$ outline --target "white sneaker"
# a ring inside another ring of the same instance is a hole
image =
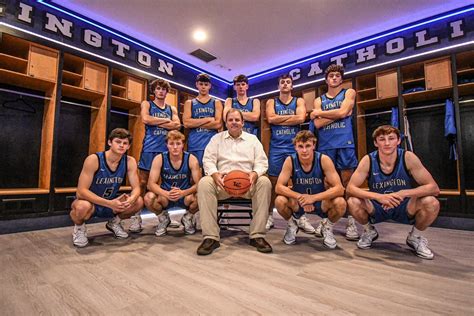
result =
[[[169,215],[167,211],[163,211],[159,216],[158,214],[158,220],[159,222],[156,228],[155,235],[159,237],[160,236],[166,235],[167,231],[167,227],[168,227],[171,221]]]
[[[72,236],[73,236],[73,242],[74,246],[81,248],[87,246],[88,244],[87,231],[85,223],[81,224],[83,225],[75,225],[74,228]]]
[[[283,239],[284,243],[288,245],[291,245],[296,243],[296,235],[299,229],[299,228],[296,221],[292,216],[288,222],[287,228]]]
[[[315,230],[315,233],[314,233],[316,237],[322,238],[323,236],[322,230],[325,222],[326,222],[327,219],[325,218],[323,219],[321,219],[318,225]]]
[[[330,225],[326,223],[325,222],[322,226],[323,242],[323,244],[327,247],[331,249],[335,249],[337,245],[337,243],[333,233],[333,225]]]
[[[417,256],[424,259],[428,259],[430,260],[434,258],[434,254],[433,253],[428,247],[428,242],[426,238],[421,236],[417,236],[411,233],[410,232],[406,240],[406,244],[414,250]]]
[[[267,220],[266,226],[265,227],[267,231],[274,227],[274,221],[273,216],[274,215],[270,214]]]
[[[359,235],[358,230],[356,225],[355,220],[352,216],[348,216],[348,223],[346,229],[346,239],[350,241],[355,241],[359,239]]]
[[[114,234],[114,237],[124,239],[129,237],[128,233],[123,229],[122,223],[121,219],[117,216],[109,220],[106,224],[106,228]]]
[[[129,228],[129,232],[134,233],[140,233],[142,230],[142,220],[140,214],[136,214],[132,216],[131,215],[130,220],[131,220]]]
[[[302,231],[308,234],[314,234],[315,232],[315,228],[311,225],[309,221],[305,215],[303,215],[298,219],[296,219],[297,224],[300,229],[302,229]]]
[[[194,214],[189,213],[191,212],[187,212],[182,216],[181,221],[181,222],[184,227],[184,233],[188,235],[191,235],[195,233],[196,231],[195,227]]]
[[[369,229],[364,231],[359,240],[357,243],[358,248],[363,249],[367,249],[371,247],[372,246],[372,242],[376,240],[378,237],[378,233],[374,226],[373,226],[369,224]]]

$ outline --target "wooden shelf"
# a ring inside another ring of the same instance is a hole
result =
[[[49,190],[48,189],[34,188],[18,188],[14,189],[0,189],[0,196],[11,195],[26,195],[45,194],[49,194]]]
[[[119,189],[119,191],[131,191],[132,189],[132,187],[130,186],[121,186]]]
[[[474,190],[466,190],[466,195],[469,196],[474,196]]]
[[[402,84],[407,84],[419,82],[423,82],[424,85],[425,78],[423,77],[420,78],[410,79],[402,82]]]
[[[112,84],[112,89],[115,90],[113,89],[120,91],[126,91],[126,87],[120,85],[114,84]]]
[[[55,193],[74,193],[78,190],[77,189],[76,187],[64,187],[60,188],[56,188],[54,189]]]
[[[474,95],[474,82],[470,82],[470,83],[459,84],[458,87],[459,95]]]
[[[451,189],[441,189],[440,191],[440,195],[447,196],[458,196],[460,195],[460,191],[459,190]]]
[[[406,102],[419,102],[432,100],[446,98],[451,96],[452,94],[452,87],[445,87],[447,88],[443,88],[434,90],[428,90],[409,93],[404,94],[402,95]]]
[[[112,106],[121,108],[126,109],[134,109],[141,106],[139,105],[142,103],[138,102],[132,101],[125,98],[120,97],[112,95],[111,98],[112,102]]]
[[[8,85],[13,85],[41,91],[45,91],[50,89],[55,86],[55,82],[44,79],[39,79],[25,74],[3,69],[0,69],[0,82],[10,84]]]
[[[361,90],[356,91],[360,94],[363,93],[372,92],[376,90],[376,87],[372,87],[374,88],[368,88]]]
[[[374,99],[370,100],[360,101],[357,102],[357,106],[365,110],[375,109],[390,106],[390,105],[394,106],[398,106],[398,97],[394,97],[382,99]]]
[[[78,73],[72,72],[67,70],[63,70],[63,78],[65,77],[71,79],[79,80],[82,79],[83,75]]]
[[[74,98],[82,100],[93,101],[104,97],[105,95],[95,91],[89,90],[75,86],[63,83],[62,86],[62,95],[65,96]]]
[[[467,74],[474,73],[474,68],[468,68],[466,69],[461,69],[457,71],[457,74]]]
[[[27,67],[28,63],[28,60],[14,56],[6,54],[0,53],[0,68],[18,72],[21,73],[26,74]]]

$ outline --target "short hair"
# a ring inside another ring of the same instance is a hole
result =
[[[167,92],[169,92],[171,88],[171,86],[168,81],[167,81],[163,79],[159,78],[151,82],[150,86],[150,90],[152,94],[153,94],[157,86],[158,86],[167,90]]]
[[[291,75],[287,74],[285,74],[281,75],[278,79],[278,83],[283,79],[287,79],[289,78],[293,84],[293,79]]]
[[[185,140],[185,135],[179,131],[177,130],[172,130],[168,132],[166,136],[166,142],[168,142],[170,140],[181,140],[184,144]]]
[[[123,139],[128,139],[130,144],[132,143],[133,138],[131,134],[127,129],[121,128],[114,128],[110,133],[108,139],[110,141],[114,141],[112,140],[116,138]]]
[[[329,73],[334,72],[339,72],[341,76],[341,78],[344,78],[344,68],[342,65],[332,64],[326,68],[325,73],[325,78],[326,80],[329,74]]]
[[[209,83],[211,82],[210,77],[210,76],[204,73],[201,73],[196,76],[196,80],[194,81],[199,82],[209,82]]]
[[[238,75],[233,78],[233,83],[234,85],[239,82],[246,82],[244,83],[248,84],[248,80],[247,76],[246,76],[242,74]]]
[[[302,142],[304,143],[312,140],[315,145],[317,141],[317,138],[311,131],[307,130],[303,130],[299,132],[298,132],[294,138],[293,140],[293,144],[296,145],[297,142]]]
[[[228,115],[231,113],[233,113],[238,112],[240,116],[242,121],[244,121],[243,115],[241,111],[235,108],[230,108],[228,112],[226,113],[225,120],[227,122]]]
[[[388,135],[392,133],[395,133],[400,140],[400,130],[397,128],[390,125],[383,125],[378,127],[377,127],[372,134],[373,141],[376,141],[376,138],[382,135]]]

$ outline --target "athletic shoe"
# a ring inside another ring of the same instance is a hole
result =
[[[119,238],[124,239],[129,237],[128,233],[123,229],[122,223],[121,219],[117,216],[112,219],[109,220],[106,224],[106,229],[107,229],[113,233],[115,238]]]
[[[196,232],[194,218],[194,214],[192,214],[188,212],[187,212],[182,216],[181,221],[181,222],[184,227],[184,233],[188,235],[191,235],[195,233]]]
[[[421,236],[417,236],[411,233],[409,233],[407,238],[406,240],[406,244],[414,250],[417,256],[424,259],[428,259],[430,260],[434,258],[434,254],[433,253],[428,247],[428,242],[426,238]]]
[[[315,230],[315,233],[314,233],[316,237],[322,238],[323,236],[322,230],[325,222],[326,222],[327,219],[325,218],[323,219],[321,219],[318,225]]]
[[[346,227],[346,234],[345,236],[347,240],[351,241],[355,241],[359,239],[359,235],[358,230],[356,225],[355,220],[352,216],[348,216],[348,223]]]
[[[290,245],[295,244],[296,242],[296,235],[299,230],[299,228],[296,221],[292,216],[288,221],[287,229],[286,230],[283,240],[285,244]]]
[[[159,237],[160,236],[166,235],[167,231],[167,227],[168,227],[171,221],[169,215],[167,211],[163,211],[159,216],[158,214],[158,220],[159,222],[156,228],[155,235]]]
[[[136,214],[136,215],[131,216],[130,220],[131,220],[129,228],[129,232],[134,233],[138,233],[142,231],[142,220],[140,214]]]
[[[330,225],[326,223],[325,222],[322,226],[323,244],[327,247],[331,249],[335,249],[337,245],[337,243],[333,233],[333,225]]]
[[[180,226],[181,226],[179,222],[171,219],[170,223],[168,227],[171,228],[180,228]]]
[[[314,234],[315,232],[315,228],[311,225],[309,221],[305,215],[303,215],[298,219],[296,219],[297,224],[300,229],[304,232],[308,234]]]
[[[273,216],[274,215],[270,214],[267,220],[266,226],[265,227],[267,231],[274,227],[274,221]]]
[[[81,248],[87,246],[88,244],[87,231],[85,223],[81,224],[83,225],[75,225],[74,228],[72,236],[73,236],[73,242],[74,246]]]
[[[377,231],[374,226],[373,226],[369,224],[369,229],[365,230],[364,231],[359,240],[357,243],[358,248],[363,249],[367,249],[371,247],[372,246],[372,242],[376,240],[379,236]]]

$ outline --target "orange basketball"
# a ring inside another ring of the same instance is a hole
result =
[[[245,172],[239,170],[235,170],[230,172],[225,176],[224,181],[224,188],[228,194],[234,197],[239,197],[244,195],[249,189],[251,185],[249,175]]]

